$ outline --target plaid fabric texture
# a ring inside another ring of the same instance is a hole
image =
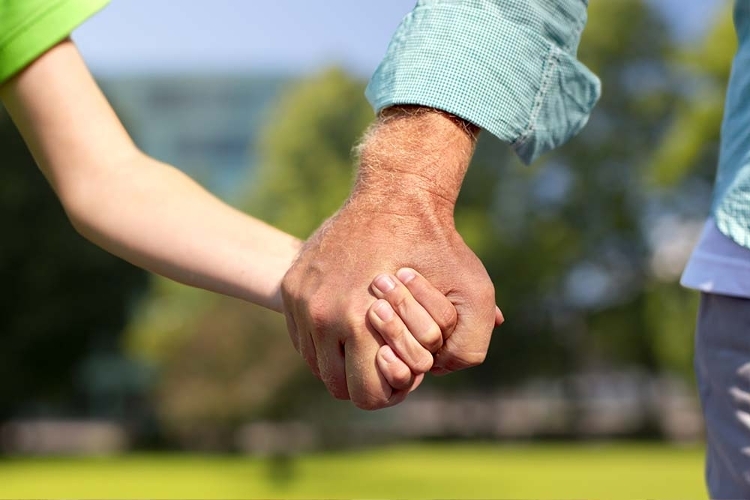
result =
[[[385,57],[369,83],[366,94],[376,111],[395,104],[416,104],[444,110],[469,121],[510,143],[523,162],[530,163],[541,154],[562,144],[583,127],[600,94],[600,80],[576,59],[576,50],[586,19],[587,0],[419,0],[414,10],[404,19],[393,37]]]

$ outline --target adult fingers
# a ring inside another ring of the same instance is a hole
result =
[[[407,364],[402,361],[389,345],[384,345],[379,348],[376,359],[378,369],[390,386],[395,389],[404,389],[413,390],[413,386],[416,378]]]
[[[330,394],[336,399],[345,400],[350,399],[347,381],[343,349],[334,335],[323,338],[328,339],[318,345],[316,350],[317,360],[321,378]]]
[[[357,332],[349,337],[344,344],[346,373],[350,399],[359,408],[369,410],[379,409],[392,406],[404,400],[408,394],[409,390],[397,390],[392,387],[378,368],[377,353],[384,342],[369,324],[365,332]]]
[[[308,329],[300,328],[301,321],[297,323],[300,334],[300,343],[304,351],[312,348],[319,375],[331,395],[337,399],[350,399],[348,389],[344,359],[343,340],[350,329],[358,323],[360,328],[364,329],[363,311],[366,304],[361,304],[362,309],[357,312],[343,308],[336,302],[327,297],[318,294],[306,301],[304,308],[305,314],[303,318]],[[356,317],[358,321],[353,323],[346,319]],[[362,294],[366,300],[371,301],[372,297]],[[338,321],[332,321],[331,318],[338,318]],[[303,334],[309,330],[309,335]]]
[[[425,374],[416,374],[418,375],[414,376],[414,380],[408,392],[410,393],[417,389],[421,384],[424,380]]]
[[[457,290],[455,295],[451,296],[456,308],[460,320],[454,332],[446,341],[441,349],[435,354],[433,368],[431,372],[438,375],[479,365],[485,360],[493,331],[498,318],[492,282],[488,278],[484,280],[475,280],[470,287]]]
[[[319,370],[317,356],[312,338],[306,329],[302,330],[298,328],[297,323],[293,315],[288,308],[285,308],[284,314],[289,335],[294,347],[301,355],[314,375],[320,379],[321,375]]]

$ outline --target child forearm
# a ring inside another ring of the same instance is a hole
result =
[[[282,309],[277,286],[296,254],[299,244],[297,240],[224,204],[180,171],[146,156],[136,148],[91,76],[72,42],[66,40],[49,51],[18,75],[0,87],[0,95],[41,169],[58,195],[73,224],[80,233],[105,249],[137,265],[180,282],[249,300],[277,310]]]
[[[96,188],[69,198],[65,205],[72,223],[81,234],[98,245],[138,266],[180,282],[250,301],[278,311],[282,308],[279,290],[280,282],[298,251],[300,243],[297,239],[224,204],[180,171],[141,154],[123,160],[126,164],[111,169],[96,181]]]

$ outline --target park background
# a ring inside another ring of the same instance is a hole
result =
[[[428,381],[400,407],[369,413],[330,398],[293,349],[280,314],[153,277],[101,251],[76,234],[6,115],[0,111],[0,226],[3,232],[0,250],[0,476],[0,497],[351,497],[678,498],[706,496],[702,484],[702,424],[692,371],[693,332],[699,294],[679,287],[679,276],[709,209],[725,87],[736,42],[727,1],[593,0],[578,56],[602,78],[604,93],[587,127],[575,140],[525,168],[504,144],[484,133],[455,210],[458,230],[488,268],[507,322],[495,332],[486,362],[479,367]],[[144,151],[183,169],[229,203],[303,238],[336,210],[348,193],[354,169],[352,148],[373,116],[362,92],[401,17],[413,7],[413,0],[373,2],[283,0],[275,2],[223,0],[217,2],[116,0],[73,35],[127,128]]]

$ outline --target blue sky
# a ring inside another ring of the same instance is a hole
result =
[[[322,66],[338,63],[362,75],[371,74],[387,47],[388,40],[402,18],[414,6],[414,0],[113,0],[105,10],[90,20],[75,33],[74,37],[90,66],[98,74],[118,74],[187,71],[217,71],[305,73]],[[723,0],[651,0],[653,4],[664,10],[683,36],[692,36],[699,32],[714,9]]]

